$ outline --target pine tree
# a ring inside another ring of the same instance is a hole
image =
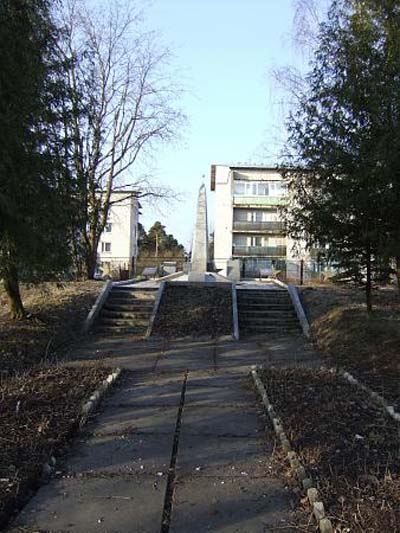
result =
[[[69,255],[68,226],[72,182],[70,182],[65,163],[60,157],[64,140],[60,134],[59,102],[63,95],[63,69],[55,53],[58,31],[52,21],[50,0],[2,0],[0,7],[0,274],[10,301],[11,317],[22,318],[25,314],[19,288],[19,279],[35,280],[54,275],[67,267]]]
[[[287,212],[288,231],[294,237],[307,239],[309,245],[317,243],[325,249],[327,258],[337,262],[358,280],[366,280],[366,296],[368,312],[372,310],[371,293],[373,274],[379,270],[386,257],[397,255],[396,247],[399,243],[398,221],[400,212],[400,12],[398,3],[393,0],[334,0],[331,6],[327,21],[321,25],[318,46],[311,71],[307,79],[307,91],[288,123],[292,171],[287,174],[292,205]]]

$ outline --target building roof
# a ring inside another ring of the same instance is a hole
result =
[[[255,165],[249,164],[218,164],[218,163],[214,165],[217,166],[223,166],[228,167],[234,170],[271,170],[276,171],[283,167],[276,166],[253,164]]]

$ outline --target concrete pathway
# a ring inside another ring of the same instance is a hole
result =
[[[133,341],[127,338],[98,340],[75,354],[76,364],[84,364],[99,359],[104,363],[125,367],[127,371],[118,388],[104,402],[101,414],[90,423],[53,480],[43,487],[19,515],[11,531],[94,532],[120,533],[129,532],[251,532],[288,531],[290,502],[283,484],[271,474],[270,461],[272,443],[265,439],[264,419],[248,376],[250,365],[259,363],[279,365],[317,365],[319,359],[301,336],[236,342],[192,341]]]

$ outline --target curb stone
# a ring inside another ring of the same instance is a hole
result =
[[[396,421],[400,423],[400,413],[396,412],[393,406],[388,404],[388,402],[380,395],[361,382],[350,373],[346,371],[340,371],[340,375],[349,383],[359,388],[368,393],[370,397],[384,409],[388,415]],[[331,372],[335,370],[332,368]]]
[[[251,366],[251,374],[258,392],[264,405],[266,411],[271,419],[275,432],[281,441],[282,447],[287,454],[287,458],[290,464],[291,470],[298,480],[301,488],[307,491],[307,498],[311,507],[314,516],[317,522],[318,528],[321,533],[333,533],[333,529],[331,521],[325,515],[325,511],[323,502],[319,500],[319,494],[311,479],[307,477],[304,466],[300,462],[297,453],[291,449],[291,445],[285,434],[282,422],[275,414],[272,406],[268,398],[266,390],[258,374],[260,367]]]
[[[121,373],[121,368],[118,368],[108,376],[92,394],[86,402],[84,402],[81,408],[81,418],[80,427],[84,425],[88,417],[93,411],[97,406],[100,401],[106,392],[115,381],[117,380]]]
[[[81,428],[86,422],[89,416],[97,406],[100,401],[111,386],[118,378],[122,372],[121,368],[117,368],[115,371],[109,374],[107,378],[103,380],[99,387],[92,393],[88,400],[83,402],[80,411],[80,417],[79,428]],[[42,466],[42,478],[47,479],[54,471],[58,460],[52,455]]]

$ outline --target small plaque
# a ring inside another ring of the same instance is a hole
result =
[[[157,267],[147,267],[142,271],[142,275],[146,277],[154,277],[157,273]]]

